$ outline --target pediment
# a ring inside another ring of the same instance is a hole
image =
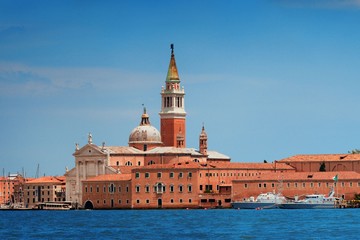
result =
[[[63,175],[66,177],[75,177],[76,175],[76,168],[72,168],[72,169],[68,171]]]
[[[92,144],[87,144],[81,148],[78,151],[77,149],[73,155],[73,156],[77,157],[82,156],[103,156],[108,154],[102,150],[101,148],[96,145]]]

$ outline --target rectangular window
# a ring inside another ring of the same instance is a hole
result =
[[[259,182],[258,187],[261,188],[262,186],[261,182],[260,184]]]
[[[352,181],[351,183],[350,181],[349,186],[352,187],[353,185]]]
[[[182,178],[183,177],[183,173],[181,171],[179,174],[179,178]]]
[[[136,192],[140,192],[140,186],[136,186],[135,190]]]
[[[145,178],[149,178],[150,177],[150,173],[146,172],[145,174]]]
[[[170,178],[173,178],[174,176],[174,172],[170,172],[169,175]]]
[[[246,182],[244,185],[244,188],[248,188],[248,184]]]
[[[192,192],[192,186],[190,185],[188,185],[188,192]]]
[[[157,178],[161,178],[162,177],[162,173],[160,172],[157,173]]]
[[[302,187],[305,188],[306,187],[306,183],[302,183]]]
[[[189,178],[192,178],[192,172],[189,172],[188,175]]]
[[[140,177],[140,173],[138,172],[135,173],[135,178],[139,178]]]
[[[204,190],[203,189],[203,185],[200,185],[200,191]]]
[[[183,192],[183,186],[181,185],[179,185],[179,192]]]
[[[174,192],[174,186],[172,185],[170,185],[170,192]]]

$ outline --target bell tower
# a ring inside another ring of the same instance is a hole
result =
[[[171,44],[171,55],[170,62],[166,79],[165,83],[165,87],[162,87],[161,94],[161,103],[160,120],[161,124],[160,129],[162,142],[164,143],[164,146],[171,146],[181,148],[186,148],[186,113],[184,107],[184,97],[185,93],[184,88],[180,86],[180,80],[178,72],[176,65],[174,53],[174,46],[175,45]]]

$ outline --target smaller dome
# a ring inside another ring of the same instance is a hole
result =
[[[144,112],[142,115],[140,125],[133,129],[130,134],[129,139],[129,144],[134,144],[138,143],[145,144],[161,144],[161,137],[160,133],[155,127],[151,126],[148,115],[146,112],[146,108],[144,108]]]

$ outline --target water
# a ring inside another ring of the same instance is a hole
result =
[[[225,210],[108,210],[102,211],[98,210],[90,211],[0,211],[0,239],[222,239],[226,240],[231,239],[351,239],[359,239],[360,229],[359,217],[360,209],[290,210],[275,209],[271,210],[239,210],[227,209]]]

